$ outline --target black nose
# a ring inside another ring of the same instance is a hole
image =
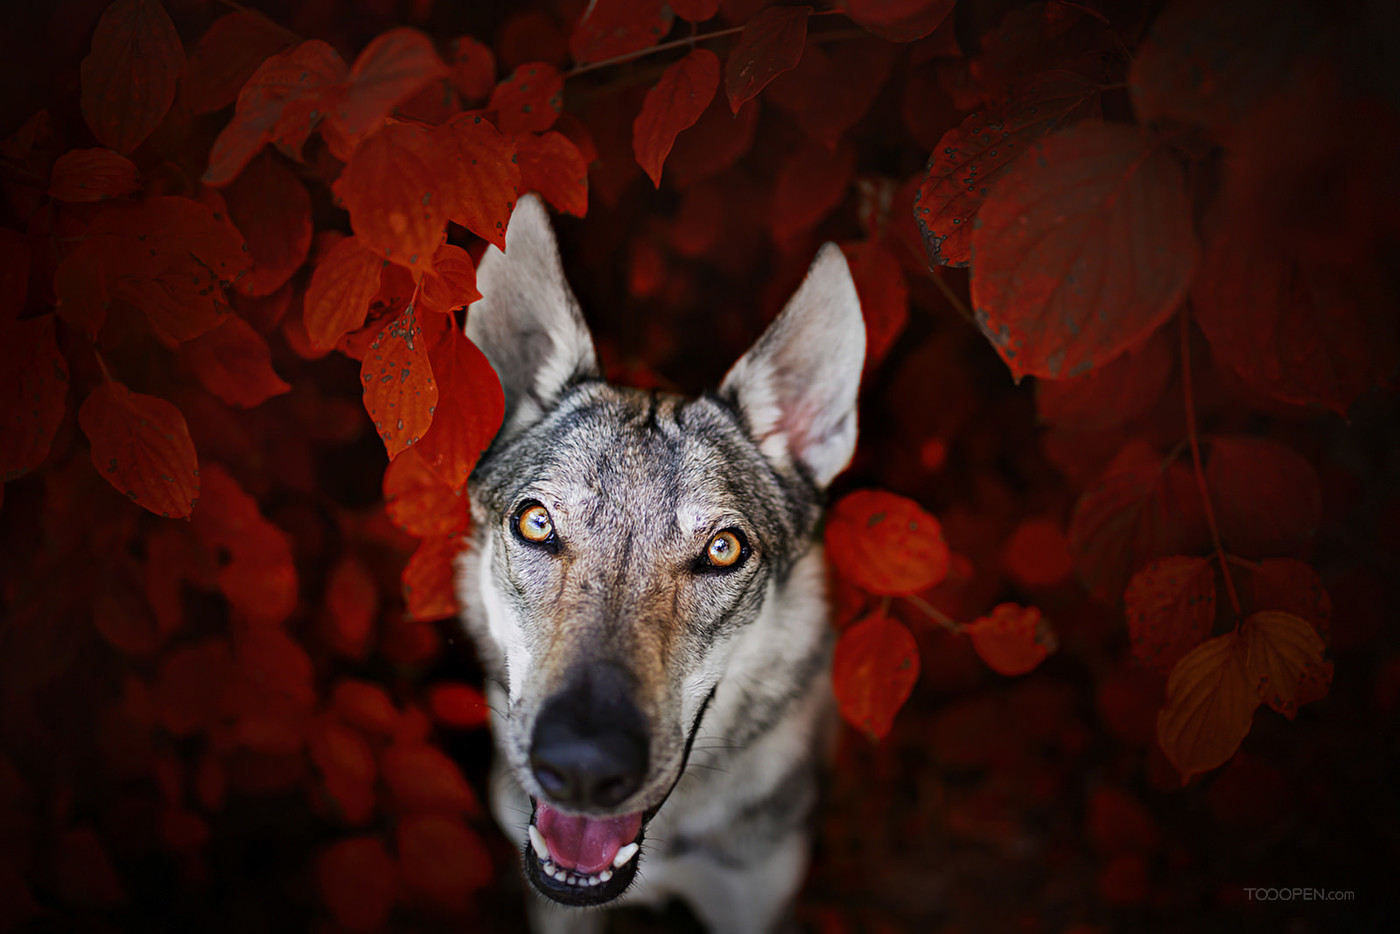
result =
[[[531,768],[544,793],[555,804],[567,807],[614,807],[630,797],[642,784],[648,765],[648,738],[644,718],[632,700],[631,678],[619,666],[599,663],[580,670],[572,679],[569,687],[550,698],[538,714],[532,739]]]

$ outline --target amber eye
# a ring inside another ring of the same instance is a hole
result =
[[[554,536],[554,527],[549,512],[543,505],[535,503],[522,510],[517,519],[517,529],[519,533],[525,540],[535,543],[546,543]]]
[[[729,568],[735,566],[742,556],[743,550],[743,544],[738,535],[734,531],[726,530],[718,533],[709,541],[706,550],[706,560],[711,567],[720,568]]]

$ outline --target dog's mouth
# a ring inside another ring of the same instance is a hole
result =
[[[616,898],[630,885],[636,875],[644,828],[643,814],[639,812],[607,818],[594,818],[566,814],[542,801],[536,801],[528,832],[524,861],[527,877],[541,892],[562,903],[579,906],[597,906]]]

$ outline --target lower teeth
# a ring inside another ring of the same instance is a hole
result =
[[[610,880],[613,875],[612,870],[605,870],[595,875],[582,875],[559,867],[551,859],[544,859],[539,862],[544,875],[566,884],[578,887],[594,887]]]

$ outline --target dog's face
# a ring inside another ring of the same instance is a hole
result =
[[[620,895],[635,877],[646,822],[660,809],[685,768],[691,741],[736,644],[761,623],[765,600],[811,539],[823,488],[849,461],[855,441],[855,398],[864,351],[864,330],[853,286],[840,251],[826,247],[795,299],[714,393],[694,400],[609,386],[599,378],[591,341],[563,277],[548,220],[536,200],[524,198],[511,221],[505,254],[490,250],[477,276],[484,299],[469,311],[467,331],[500,374],[507,397],[506,425],[470,481],[476,533],[461,582],[474,634],[506,697],[506,709],[497,711],[496,740],[516,780],[534,802],[524,854],[527,876],[544,895],[572,905],[600,905]]]

